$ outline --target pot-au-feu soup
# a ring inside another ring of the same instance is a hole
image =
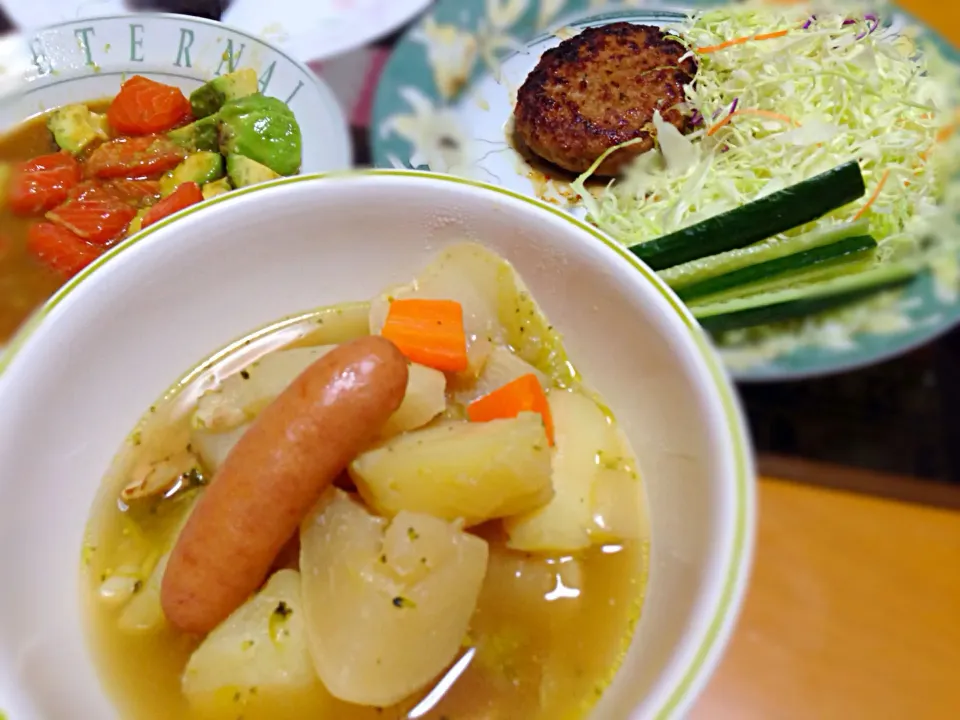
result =
[[[347,303],[284,320],[218,353],[187,375],[145,415],[109,469],[93,508],[83,552],[85,608],[96,665],[123,718],[316,719],[552,720],[585,717],[614,676],[641,610],[649,539],[645,496],[633,453],[610,411],[581,381],[555,332],[508,263],[477,244],[465,243],[446,248],[410,285],[392,288],[369,302]]]
[[[260,94],[256,72],[248,68],[217,77],[185,97],[180,89],[138,75],[125,80],[115,98],[61,107],[25,122],[0,139],[0,344],[4,343],[30,313],[65,282],[122,239],[190,205],[242,186],[298,172],[301,164],[301,133],[291,109],[280,100]]]

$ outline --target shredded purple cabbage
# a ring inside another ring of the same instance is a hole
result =
[[[727,114],[732,114],[736,109],[739,101],[739,97],[734,99],[731,105],[727,110]],[[722,108],[715,111],[712,115],[712,119],[716,120],[720,114],[724,112]]]
[[[880,22],[879,17],[871,13],[866,13],[863,19],[867,22],[868,28],[857,36],[855,40],[859,40],[874,32],[878,29]],[[801,29],[808,29],[817,19],[817,15],[811,15],[803,25]],[[848,18],[842,21],[842,26],[847,26],[858,22],[856,19]]]

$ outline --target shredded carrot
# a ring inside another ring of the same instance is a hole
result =
[[[732,112],[716,123],[707,130],[706,136],[711,136],[725,126],[731,122],[736,112]]]
[[[939,129],[930,147],[920,152],[919,155],[922,160],[927,161],[935,146],[948,140],[949,140],[958,127],[957,121],[950,123]]]
[[[773,32],[758,34],[759,35],[741,37],[729,40],[713,46],[705,46],[697,48],[697,52],[701,54],[707,54],[719,51],[734,46],[746,43],[752,41],[760,41],[782,37],[788,34],[789,30],[781,30]]]
[[[457,301],[409,298],[393,300],[380,335],[394,343],[403,354],[411,361],[443,371],[459,372],[467,369],[468,363],[462,308]]]
[[[865,204],[854,216],[854,221],[859,220],[873,204],[877,199],[889,176],[889,170],[885,170],[873,192]]]
[[[955,131],[957,127],[957,123],[951,123],[939,129],[935,137],[935,142],[940,143],[949,139]]]
[[[735,111],[736,113],[743,114],[754,115],[776,120],[796,126],[800,126],[800,123],[785,114],[760,109],[742,108]]]
[[[754,36],[753,40],[761,40],[774,39],[780,37],[786,36],[789,31],[785,29],[783,30],[761,34]]]
[[[470,403],[467,408],[468,419],[473,422],[485,422],[497,419],[512,418],[525,411],[535,412],[541,415],[550,445],[554,445],[554,430],[549,406],[546,395],[535,374],[529,373],[518,378],[490,393]]]
[[[731,122],[734,116],[739,115],[753,115],[776,120],[795,126],[800,126],[800,123],[786,115],[770,111],[760,109],[742,108],[738,108],[716,123],[708,129],[706,135],[711,136],[723,127]]]

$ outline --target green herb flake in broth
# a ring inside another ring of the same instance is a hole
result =
[[[289,607],[284,601],[280,601],[277,607],[274,611],[274,615],[276,615],[284,619],[288,618],[293,612]]]
[[[95,545],[89,543],[85,543],[82,548],[81,556],[82,562],[85,566],[89,566],[97,549]]]
[[[285,602],[280,601],[271,615],[269,622],[269,630],[271,638],[275,644],[285,638],[289,635],[289,630],[285,627],[287,619],[292,615],[293,611]]]
[[[392,603],[395,607],[403,609],[412,609],[416,607],[416,604],[411,600],[405,597],[401,596],[397,596],[393,598]]]

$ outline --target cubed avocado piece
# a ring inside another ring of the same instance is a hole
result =
[[[163,176],[160,181],[161,196],[165,197],[172,193],[176,187],[182,183],[192,181],[202,185],[224,177],[224,165],[222,156],[217,152],[200,151],[190,155],[175,168]]]
[[[230,101],[223,105],[218,114],[220,126],[219,135],[220,150],[226,156],[238,154],[254,160],[281,175],[293,175],[300,170],[302,149],[301,132],[293,112],[279,99],[257,94]]]
[[[47,120],[47,126],[52,133],[57,144],[60,148],[74,155],[80,154],[92,144],[96,142],[108,139],[108,125],[106,116],[91,111],[87,106],[80,104],[63,106],[52,112]]]
[[[195,117],[203,118],[217,112],[225,102],[259,92],[259,82],[255,71],[251,68],[244,68],[213,79],[194,91],[190,96],[191,107]]]
[[[196,121],[183,127],[172,130],[167,134],[169,139],[188,150],[192,151],[218,151],[218,118],[214,115]]]
[[[227,156],[226,165],[228,177],[234,187],[239,188],[271,180],[281,176],[268,167],[242,155],[234,154]]]
[[[150,209],[148,206],[139,210],[127,228],[125,236],[128,237],[138,232],[142,229],[142,222],[144,217]]]
[[[233,189],[229,179],[225,177],[218,180],[204,184],[202,187],[203,198],[206,200],[221,194],[229,192]]]

